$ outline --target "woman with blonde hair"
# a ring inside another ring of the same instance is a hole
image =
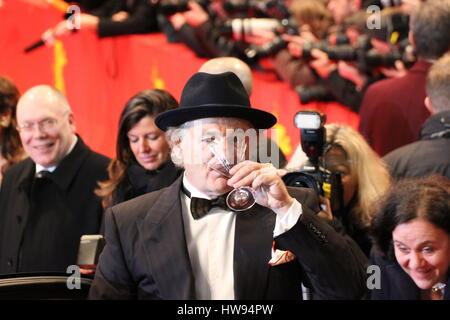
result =
[[[372,217],[376,209],[378,201],[390,187],[390,177],[385,165],[360,134],[351,127],[337,124],[325,125],[327,146],[323,161],[324,167],[332,172],[340,174],[342,183],[342,208],[337,208],[333,205],[333,214],[330,209],[324,217],[337,228],[341,228],[356,241],[363,251],[369,256],[371,247],[368,231]],[[292,158],[289,163],[296,163],[296,159]],[[288,163],[288,168],[293,168]],[[338,216],[333,216],[334,212]]]

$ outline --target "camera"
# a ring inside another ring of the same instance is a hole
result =
[[[159,13],[160,13],[165,16],[170,16],[174,14],[179,13],[185,12],[190,10],[188,3],[190,1],[184,0],[180,0],[182,1],[174,2],[168,2],[160,1],[158,9]],[[201,5],[204,9],[207,9],[209,3],[205,0],[196,0],[197,3]]]
[[[230,15],[241,15],[259,17],[267,17],[279,19],[286,19],[289,15],[289,10],[285,5],[282,0],[245,0],[241,1],[224,1],[223,6],[224,10]]]
[[[283,176],[283,181],[287,186],[304,187],[314,190],[318,195],[329,199],[334,214],[339,212],[339,209],[343,207],[343,188],[340,174],[336,172],[332,172],[324,168],[323,164],[323,157],[329,148],[326,142],[326,129],[324,125],[326,121],[326,115],[318,111],[306,110],[297,113],[294,118],[294,123],[296,127],[300,129],[301,139],[301,145],[303,150],[309,159],[299,170],[290,172]]]
[[[318,101],[327,102],[336,100],[334,96],[325,86],[321,85],[312,85],[310,86],[300,85],[295,88],[295,90],[299,97],[302,104],[306,104],[314,101]]]

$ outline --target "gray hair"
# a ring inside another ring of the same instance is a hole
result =
[[[234,130],[233,135],[229,137],[227,132],[227,138],[232,137],[245,137],[248,141],[247,147],[248,149],[250,160],[265,163],[271,163],[278,168],[280,160],[280,151],[278,145],[268,138],[263,132],[264,130],[256,130],[250,123],[247,130],[242,129],[244,128]],[[222,117],[218,118],[206,118],[194,120],[186,122],[179,126],[169,127],[166,131],[166,138],[171,149],[171,159],[176,166],[182,168],[184,167],[184,160],[179,152],[178,146],[185,137],[188,129],[194,126],[209,123],[220,124],[246,120],[235,118],[231,118]]]

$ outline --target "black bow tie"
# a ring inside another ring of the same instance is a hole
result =
[[[50,178],[51,176],[51,172],[47,170],[42,170],[38,172],[37,172],[35,176],[35,177],[40,179],[45,178]]]
[[[218,198],[210,200],[208,199],[193,197],[191,197],[191,193],[182,185],[182,190],[187,196],[191,198],[190,210],[192,215],[195,220],[199,219],[203,217],[214,207],[219,207],[228,211],[232,210],[227,206],[226,201],[227,193],[218,197]]]

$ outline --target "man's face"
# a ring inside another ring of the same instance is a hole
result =
[[[191,122],[186,131],[180,143],[174,147],[182,159],[185,170],[186,178],[200,191],[213,197],[221,195],[233,189],[227,185],[228,178],[224,169],[223,161],[227,161],[230,166],[246,158],[245,154],[240,160],[238,154],[241,153],[248,154],[249,146],[244,149],[241,147],[246,143],[242,139],[236,138],[233,134],[240,131],[246,131],[252,128],[251,124],[244,120],[232,118],[209,118]]]
[[[25,151],[31,158],[36,163],[45,167],[51,167],[57,165],[66,154],[74,140],[75,127],[73,121],[70,111],[65,112],[53,105],[42,101],[25,101],[19,104],[17,110],[17,119],[21,140]]]

